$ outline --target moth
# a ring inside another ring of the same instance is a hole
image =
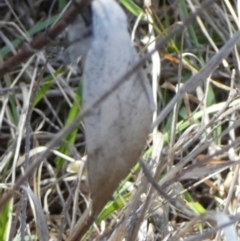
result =
[[[153,99],[150,85],[142,69],[138,69],[137,71],[126,79],[122,80],[122,85],[97,107],[92,109],[90,114],[83,119],[84,123],[86,142],[88,179],[91,195],[92,213],[97,216],[118,186],[121,181],[126,177],[130,170],[137,162],[142,152],[145,145],[146,139],[150,131],[152,120],[152,115],[155,107]],[[83,86],[83,107],[87,108],[90,106],[123,76],[139,59],[128,32],[127,18],[123,10],[115,0],[96,0],[92,2],[92,35],[84,61]]]

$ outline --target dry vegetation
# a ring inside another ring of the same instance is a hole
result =
[[[239,132],[239,116],[240,100],[239,96],[240,58],[239,52],[240,0],[220,0],[207,7],[195,20],[187,21],[187,29],[181,24],[207,1],[196,0],[162,0],[154,1],[150,9],[143,7],[143,1],[135,1],[136,5],[130,0],[121,0],[128,17],[134,44],[142,56],[158,46],[158,54],[151,55],[144,67],[151,82],[158,109],[154,116],[153,130],[147,141],[143,157],[144,162],[140,162],[122,183],[85,237],[86,240],[121,240],[122,235],[126,235],[126,240],[133,240],[136,233],[139,240],[236,240],[240,233],[238,222],[240,205],[239,198],[240,183],[239,172]],[[86,173],[83,167],[86,157],[84,134],[84,125],[80,122],[81,102],[81,84],[82,66],[80,61],[77,72],[67,65],[65,48],[72,43],[67,43],[65,32],[41,51],[37,52],[25,63],[18,66],[11,72],[1,77],[0,88],[0,241],[11,240],[48,240],[48,234],[51,240],[66,240],[77,221],[89,204],[89,190],[86,181]],[[49,1],[45,0],[33,1],[0,1],[0,48],[1,64],[17,52],[19,46],[30,41],[55,21],[68,2],[64,0]],[[11,200],[2,199],[13,187],[15,192]],[[20,187],[15,185],[27,172],[29,176]],[[170,33],[172,37],[165,45],[161,44]],[[37,159],[41,164],[29,170]],[[68,124],[77,121],[77,129]]]

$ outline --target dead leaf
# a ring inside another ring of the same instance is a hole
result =
[[[28,187],[26,186],[22,186],[22,189],[24,189],[28,195],[29,196],[29,200],[34,214],[34,217],[36,224],[37,233],[39,240],[44,241],[48,241],[49,239],[49,234],[48,229],[44,215],[42,207],[38,198],[34,192]]]

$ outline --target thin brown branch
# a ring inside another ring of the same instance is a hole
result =
[[[84,9],[88,6],[89,6],[92,0],[75,0],[74,4],[72,3],[69,8],[56,24],[52,25],[48,30],[47,33],[45,32],[41,34],[37,37],[28,45],[24,44],[22,48],[20,49],[16,55],[8,59],[0,68],[0,77],[16,68],[19,64],[24,62],[28,59],[37,51],[38,51],[51,41],[55,39],[60,33],[64,31],[67,26],[72,23],[78,14]]]
[[[82,222],[82,220],[81,218],[75,226],[73,230],[70,235],[70,237],[68,237],[67,241],[78,241],[82,239],[85,234],[86,234],[89,229],[93,224],[95,220],[95,216],[93,214],[89,214]]]

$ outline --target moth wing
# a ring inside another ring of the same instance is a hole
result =
[[[86,139],[86,144],[88,156],[87,164],[89,184],[91,192],[92,204],[93,212],[97,214],[104,206],[118,186],[121,180],[123,180],[138,160],[144,147],[147,136],[150,130],[152,120],[153,104],[152,96],[150,87],[142,70],[138,70],[132,75],[115,91],[104,101],[96,108],[92,110],[91,114],[84,118]],[[126,17],[122,10],[116,2],[111,0],[101,0],[93,2],[93,31],[94,37],[91,48],[86,59],[83,90],[83,102],[85,107],[87,107],[103,94],[128,70],[138,61],[138,57],[134,48],[127,30],[127,24]]]

